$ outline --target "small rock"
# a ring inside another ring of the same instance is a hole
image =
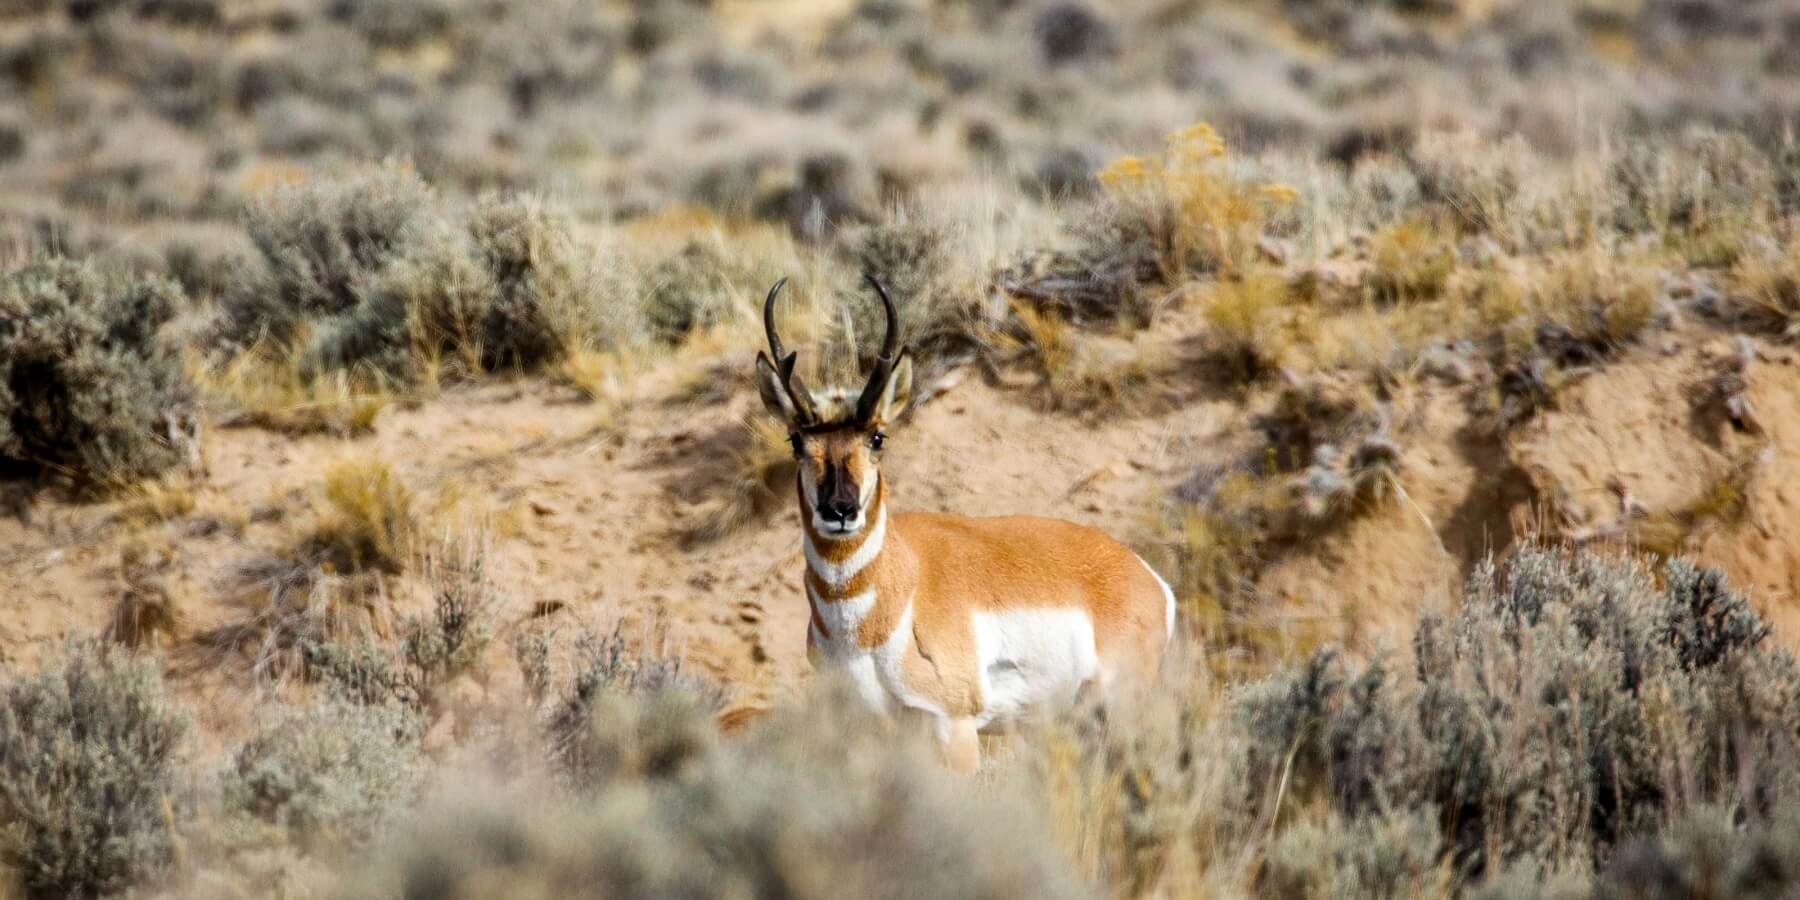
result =
[[[1472,361],[1473,347],[1463,340],[1455,343],[1433,345],[1422,354],[1419,361],[1421,370],[1426,376],[1437,378],[1449,384],[1463,384],[1472,381],[1476,372]]]

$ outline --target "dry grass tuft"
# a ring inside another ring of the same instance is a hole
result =
[[[197,503],[193,482],[185,477],[167,477],[159,479],[142,481],[125,490],[125,496],[118,510],[118,517],[128,524],[140,526],[170,521],[184,517],[193,511]]]
[[[174,642],[180,638],[187,616],[184,599],[179,589],[170,587],[166,576],[172,561],[168,550],[149,546],[141,542],[131,542],[121,548],[118,568],[119,592],[106,633],[108,639],[134,649],[146,646],[160,647],[164,641]]]
[[[588,402],[602,402],[619,398],[629,381],[633,366],[621,353],[582,348],[566,353],[556,369],[555,379],[576,391],[582,399]]]
[[[1580,365],[1611,354],[1635,340],[1654,324],[1661,269],[1656,260],[1637,255],[1621,256],[1593,246],[1585,250],[1552,255],[1532,277],[1527,288],[1527,305],[1539,322],[1535,336],[1539,348],[1563,365]]]
[[[1405,221],[1388,226],[1371,237],[1368,250],[1371,270],[1365,280],[1365,286],[1374,302],[1387,304],[1435,299],[1443,293],[1457,265],[1457,253],[1453,240],[1428,223],[1420,221]]]
[[[419,524],[412,492],[384,461],[370,458],[346,458],[330,467],[311,499],[312,505],[304,532],[292,546],[278,553],[258,557],[238,567],[232,578],[238,601],[251,607],[244,618],[203,635],[203,642],[220,651],[249,653],[252,671],[259,676],[282,676],[316,670],[316,662],[308,659],[308,648],[394,633],[394,615],[384,579],[406,570],[418,545]]]
[[[1280,369],[1298,345],[1310,340],[1312,321],[1311,311],[1294,303],[1286,280],[1279,272],[1260,269],[1246,273],[1241,279],[1221,281],[1203,292],[1204,316],[1211,329],[1210,340],[1214,359],[1224,377],[1231,382],[1255,381]]]
[[[1759,252],[1748,252],[1739,258],[1731,273],[1732,293],[1738,315],[1748,324],[1761,331],[1789,339],[1800,334],[1800,238],[1791,238],[1783,246]]]
[[[219,425],[263,428],[293,435],[323,433],[343,437],[357,436],[372,431],[378,415],[396,400],[388,379],[370,370],[359,373],[346,370],[306,374],[291,354],[254,347],[221,363],[205,363],[191,356],[188,368],[199,389],[222,407]]]
[[[1481,317],[1499,326],[1493,365],[1499,376],[1495,383],[1496,419],[1502,429],[1524,422],[1540,410],[1554,406],[1557,391],[1572,379],[1607,361],[1658,325],[1662,270],[1656,259],[1639,255],[1619,256],[1598,245],[1544,256],[1534,268],[1517,266],[1474,283],[1475,302],[1482,304]]]
[[[704,544],[722,540],[774,510],[791,495],[782,488],[790,483],[794,475],[793,452],[782,424],[759,414],[746,421],[741,442],[735,445],[721,468],[703,477],[705,483],[698,488],[699,500],[685,515],[689,523],[678,535],[685,544]]]
[[[1027,357],[1040,376],[1043,403],[1049,410],[1082,414],[1121,414],[1131,409],[1138,392],[1152,383],[1162,364],[1158,353],[1141,344],[1105,339],[1080,332],[1056,312],[1016,303],[1013,310]],[[1016,340],[1004,335],[995,337],[996,346],[1003,346]]]
[[[200,635],[201,642],[222,655],[243,655],[255,677],[271,679],[317,674],[318,663],[308,658],[308,648],[379,636],[388,637],[394,633],[396,615],[378,573],[342,575],[322,571],[316,563],[279,556],[266,556],[244,563],[233,574],[234,602],[248,608],[243,618]]]
[[[314,526],[303,542],[302,556],[315,560],[332,571],[349,573],[369,571],[398,572],[406,567],[418,529],[412,492],[386,462],[376,459],[347,458],[328,468],[320,488]]]

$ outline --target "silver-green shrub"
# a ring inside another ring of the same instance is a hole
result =
[[[1339,813],[1354,819],[1399,810],[1436,809],[1449,860],[1460,875],[1476,876],[1535,859],[1561,867],[1601,865],[1629,839],[1653,835],[1664,823],[1704,804],[1728,804],[1744,822],[1767,820],[1800,799],[1800,671],[1790,653],[1767,644],[1767,628],[1742,596],[1730,591],[1719,574],[1672,561],[1657,580],[1633,561],[1528,546],[1503,566],[1478,570],[1461,610],[1449,619],[1426,616],[1414,636],[1415,673],[1405,678],[1378,661],[1354,673],[1329,654],[1245,692],[1237,711],[1252,741],[1252,785],[1287,777],[1296,796],[1324,796]]]
[[[41,472],[66,475],[89,486],[108,486],[164,472],[183,461],[190,393],[174,350],[159,340],[158,332],[185,303],[179,287],[162,278],[121,279],[106,276],[88,264],[57,257],[40,257],[0,276],[0,465],[19,466]]]

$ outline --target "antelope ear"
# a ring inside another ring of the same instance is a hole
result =
[[[797,421],[797,414],[792,401],[783,385],[781,377],[775,366],[764,353],[759,352],[756,362],[756,381],[760,395],[767,410],[789,427],[793,427]]]
[[[903,349],[898,360],[891,370],[876,407],[875,418],[877,424],[888,424],[897,420],[905,411],[912,397],[913,373],[912,360],[909,349]]]

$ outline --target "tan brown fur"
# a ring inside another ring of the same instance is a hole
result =
[[[888,488],[878,469],[885,424],[894,421],[910,399],[911,355],[897,344],[898,314],[884,287],[869,277],[887,315],[887,331],[874,369],[853,407],[816,396],[801,386],[774,325],[775,302],[785,279],[772,287],[763,305],[770,352],[757,358],[758,387],[767,409],[792,426],[797,468],[796,491],[808,552],[803,588],[811,610],[807,653],[813,664],[841,663],[873,703],[918,710],[934,718],[948,763],[965,771],[979,764],[979,726],[1053,700],[1087,681],[1141,680],[1156,673],[1171,627],[1172,595],[1132,551],[1095,529],[1059,520],[1017,516],[978,518],[922,513],[888,515]],[[983,697],[985,664],[1008,680],[993,698]],[[996,636],[995,659],[984,663],[977,628]],[[1080,610],[1080,619],[1031,616],[1045,610]],[[978,613],[1019,613],[998,616],[978,626]],[[1084,642],[1090,625],[1094,643],[1090,656]],[[879,531],[880,547],[863,552]]]
[[[1158,670],[1167,632],[1164,595],[1159,584],[1133,552],[1098,530],[1062,520],[1027,516],[971,517],[934,513],[891,513],[881,554],[840,588],[830,584],[808,566],[804,585],[829,604],[875,588],[878,599],[858,630],[857,645],[867,650],[886,643],[910,603],[913,610],[914,641],[901,669],[911,686],[955,716],[976,716],[982,705],[972,613],[981,611],[1080,607],[1091,615],[1101,664],[1112,674],[1140,680]],[[798,488],[804,532],[822,558],[841,564],[861,547],[873,525],[852,539],[832,540],[814,530],[803,491]],[[872,524],[886,507],[887,488],[883,482],[877,485],[867,516]]]

